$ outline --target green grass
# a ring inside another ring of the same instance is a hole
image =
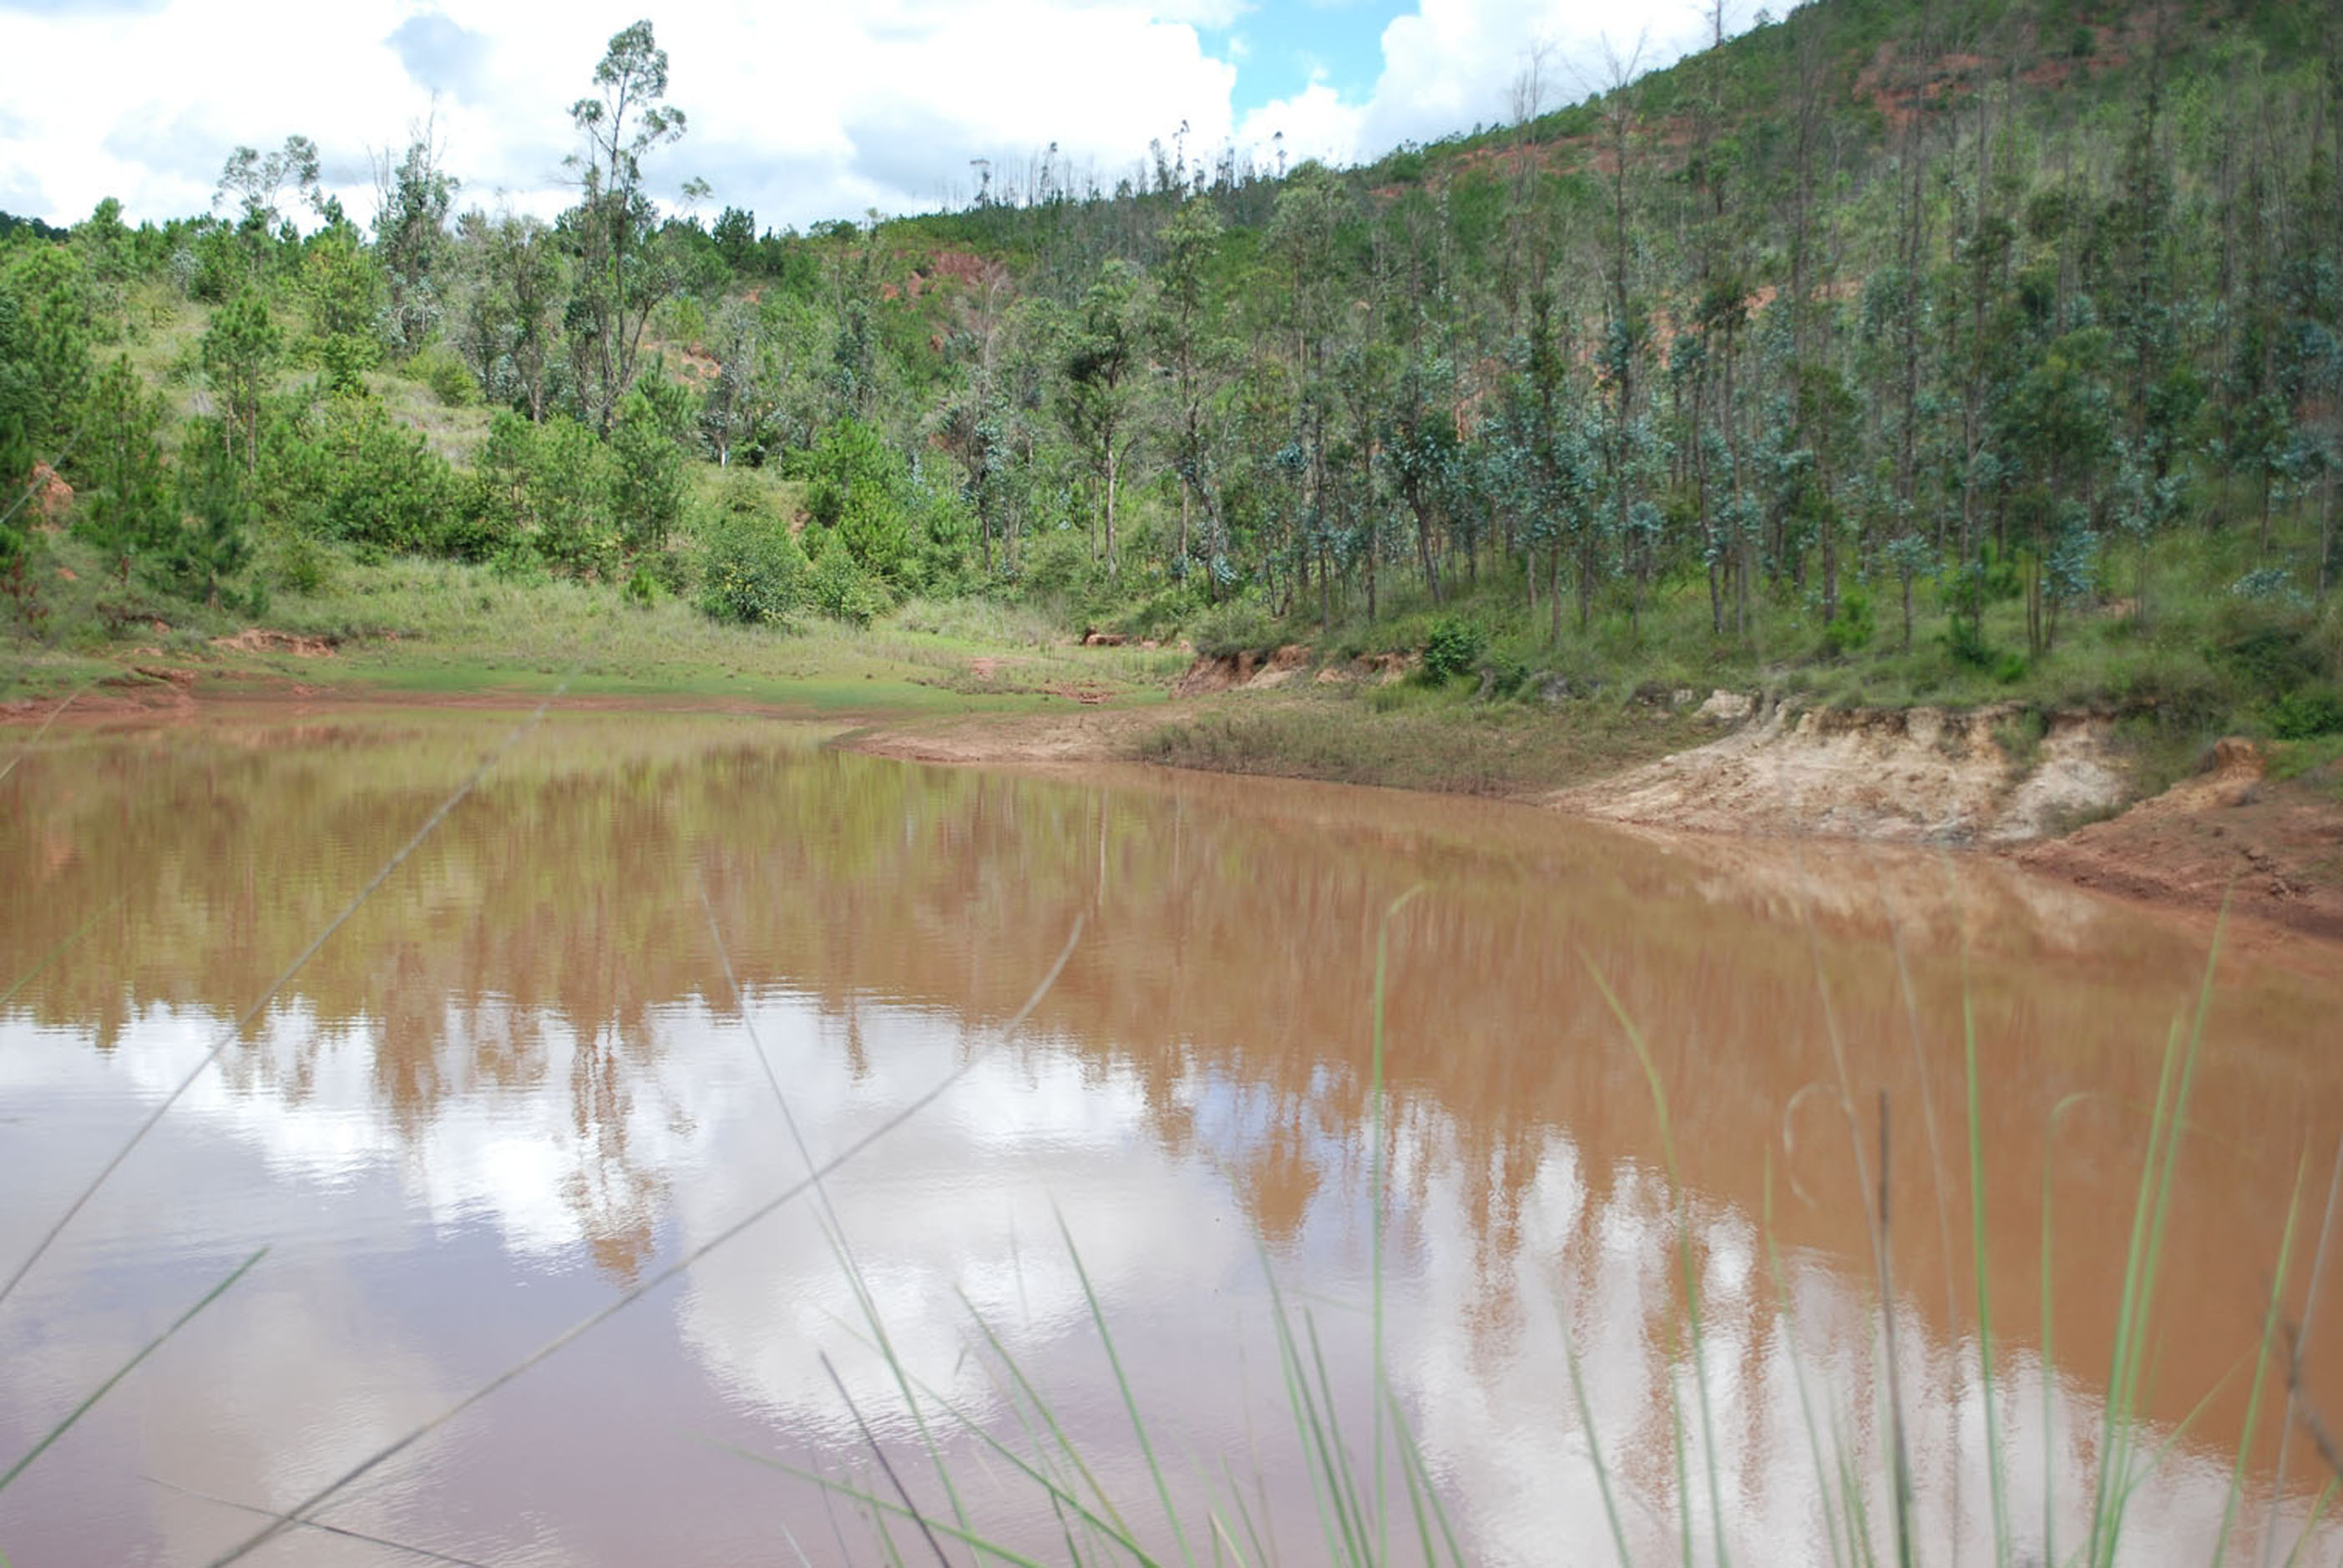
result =
[[[1711,738],[1694,719],[1661,709],[1596,702],[1565,704],[1563,708],[1474,702],[1469,683],[1436,691],[1402,682],[1387,688],[1283,694],[1239,694],[1203,714],[1166,723],[1137,742],[1139,759],[1171,767],[1475,794],[1501,795],[1554,789],[1611,773]]]
[[[1419,585],[1401,578],[1386,587],[1376,619],[1339,610],[1332,625],[1320,626],[1312,607],[1249,632],[1255,648],[1302,641],[1332,658],[1422,649],[1443,616],[1473,622],[1486,638],[1483,667],[1512,678],[1508,689],[1529,694],[1552,678],[1622,700],[1640,689],[1768,691],[1805,707],[1974,707],[2010,701],[2045,709],[2077,709],[2143,712],[2194,736],[2267,732],[2266,704],[2286,682],[2343,683],[2343,601],[2309,608],[2239,599],[2228,588],[2250,571],[2279,565],[2290,568],[2302,592],[2311,585],[2302,547],[2263,557],[2249,534],[2177,530],[2157,542],[2143,569],[2135,551],[2112,549],[2103,566],[2101,602],[2065,611],[2048,652],[2027,658],[2023,600],[2006,590],[1988,599],[1983,617],[1984,659],[1962,659],[1948,642],[1950,599],[1934,578],[1916,581],[1911,648],[1904,649],[1899,586],[1892,575],[1842,584],[1843,599],[1866,598],[1873,629],[1866,642],[1835,651],[1826,642],[1818,593],[1782,592],[1755,600],[1746,633],[1715,633],[1705,578],[1693,574],[1651,584],[1636,614],[1623,585],[1607,588],[1584,629],[1567,604],[1559,637],[1552,636],[1546,600],[1529,610],[1518,568],[1483,573],[1476,584],[1453,584],[1445,604],[1434,607]],[[2238,649],[2283,631],[2286,668]]]
[[[0,662],[0,699],[60,695],[96,678],[121,677],[125,664],[160,662],[224,677],[248,675],[420,693],[541,692],[566,678],[577,694],[741,701],[822,711],[1028,709],[1074,690],[1132,700],[1156,700],[1187,661],[1177,650],[1077,648],[1046,638],[1033,620],[975,603],[911,604],[866,629],[813,618],[792,630],[719,624],[672,595],[643,607],[623,600],[605,586],[562,581],[513,582],[483,567],[405,558],[370,566],[331,556],[326,578],[313,592],[278,592],[261,625],[333,645],[331,658],[216,648],[212,639],[239,631],[246,621],[224,610],[168,601],[114,581],[85,547],[60,538],[44,541],[42,594],[51,615],[44,638],[15,638]],[[107,614],[123,628],[106,637]]]

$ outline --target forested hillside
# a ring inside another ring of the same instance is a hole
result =
[[[2343,618],[2335,610],[2343,399],[2343,13],[2320,1],[1818,0],[1655,74],[1613,60],[1607,91],[1555,109],[1564,62],[1526,58],[1510,123],[1347,169],[1273,166],[1172,139],[1112,190],[1075,185],[1051,152],[986,180],[965,210],[774,232],[709,192],[679,214],[647,194],[683,161],[690,94],[644,22],[618,35],[576,106],[575,204],[552,223],[474,206],[427,128],[380,170],[374,212],[320,198],[314,145],[226,150],[215,213],[130,227],[111,202],[66,232],[0,219],[0,558],[12,636],[71,643],[159,619],[327,618],[339,574],[390,557],[451,556],[509,581],[569,578],[746,622],[883,616],[908,596],[1021,598],[1070,628],[1192,638],[1208,652],[1309,640],[1332,652],[1412,650],[1490,699],[1664,680],[1786,680],[1829,697],[1966,699],[2003,689],[2307,736],[2343,730]]]

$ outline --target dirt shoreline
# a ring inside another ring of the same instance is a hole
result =
[[[1962,847],[2006,859],[2041,876],[2127,900],[2209,914],[2221,909],[2318,938],[2343,940],[2343,802],[2303,784],[2273,782],[2249,742],[2223,742],[2208,772],[2127,808],[2119,766],[2106,749],[2105,725],[2080,714],[2054,719],[2021,768],[2001,745],[2009,717],[1990,709],[1959,716],[1916,709],[1855,714],[1755,714],[1712,742],[1589,783],[1513,792],[1517,802],[1627,827],[1745,841],[1806,839]],[[830,714],[748,699],[587,694],[552,699],[558,711],[617,711],[639,707],[836,723],[833,745],[873,756],[933,765],[1004,767],[1046,772],[1131,761],[1146,734],[1217,706],[1211,695],[1141,707],[1090,706],[1041,714]],[[221,704],[401,706],[482,710],[528,710],[548,698],[528,691],[424,692],[269,676],[197,681],[194,670],[139,668],[65,699],[30,699],[0,704],[0,729],[186,717]],[[2061,830],[2075,813],[2103,817],[2070,832]]]
[[[2130,805],[2104,719],[2071,714],[2052,719],[2026,766],[2017,766],[1995,736],[2015,715],[1992,709],[1957,716],[1915,709],[1853,715],[1808,714],[1787,725],[1758,719],[1707,745],[1566,789],[1514,791],[1515,801],[1625,827],[1740,841],[1805,839],[1958,848],[2007,860],[2048,879],[2134,902],[2211,915],[2222,910],[2327,940],[2343,940],[2343,806],[2304,786],[2269,781],[2260,752],[2244,741],[2223,742],[2211,772]],[[1048,769],[1131,760],[1134,743],[1151,729],[1208,705],[1210,699],[1142,709],[1098,709],[1056,716],[985,716],[873,726],[840,742],[867,754],[933,764]],[[2076,813],[2103,818],[2068,832]]]

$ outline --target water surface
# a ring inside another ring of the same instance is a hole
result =
[[[1136,1529],[1178,1555],[1095,1318],[1103,1318],[1178,1510],[1197,1533],[1208,1505],[1294,1563],[1327,1552],[1280,1365],[1272,1278],[1294,1333],[1313,1331],[1362,1477],[1372,1479],[1376,1140],[1370,1090],[1376,940],[1388,922],[1382,1310],[1388,1377],[1468,1558],[1503,1563],[1610,1559],[1598,1448],[1636,1559],[1703,1558],[1829,1563],[1842,1462],[1885,1549],[1889,1419],[1870,1198],[1885,1092],[1896,1362],[1925,1561],[1990,1561],[1993,1540],[1970,1228],[1964,1019],[1973,1024],[2006,1508],[2021,1553],[2082,1539],[2148,1118],[2173,1033],[2194,1020],[2211,928],[2105,901],[1980,859],[1651,837],[1450,799],[1131,771],[1051,779],[923,769],[824,749],[820,733],[743,718],[557,713],[530,732],[238,1034],[281,971],[514,727],[513,715],[277,709],[49,732],[0,787],[0,1264],[12,1269],[138,1122],[226,1036],[226,1046],[0,1310],[0,1465],[258,1245],[266,1258],[0,1497],[0,1547],[18,1564],[206,1562],[317,1486],[438,1412],[868,1136],[820,1194],[792,1202],[370,1474],[322,1514],[339,1526],[473,1561],[525,1563],[870,1562],[885,1554],[861,1511],[744,1453],[880,1490],[873,1439],[924,1506],[951,1515],[907,1405],[906,1381],[1030,1454],[1013,1356]],[[2240,929],[2218,960],[2150,1324],[2127,1558],[2209,1557],[2224,1515],[2291,1193],[2304,1191],[2280,1316],[2308,1332],[2305,1396],[2343,1412],[2335,1291],[2298,1321],[2343,1097],[2334,1058],[2343,962],[2332,947]],[[1069,1555],[1048,1498],[931,1402],[926,1412],[970,1522],[1045,1561]],[[2326,1477],[2298,1435],[2278,1476],[2283,1378],[2266,1376],[2236,1550],[2254,1547],[2273,1495],[2288,1545]],[[260,1554],[277,1563],[391,1561],[384,1548],[309,1532]],[[1074,953],[1021,1033],[1002,1034],[1080,923]],[[1682,1312],[1686,1257],[1704,1301],[1697,1348]],[[1671,1137],[1620,1013],[1645,1040]]]

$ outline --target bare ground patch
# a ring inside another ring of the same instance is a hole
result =
[[[1602,819],[1703,832],[1829,836],[1891,842],[2014,845],[2056,832],[2067,821],[2121,804],[2126,788],[2124,765],[2108,746],[2108,721],[2091,715],[2064,714],[2036,721],[2015,705],[1956,713],[1933,709],[1809,711],[1791,719],[1776,711],[1722,739],[1601,781],[1545,795],[1547,806]]]
[[[2029,869],[2119,896],[2210,910],[2227,905],[2236,912],[2321,936],[2343,938],[2343,797],[2311,779],[2277,782],[2267,778],[2264,757],[2252,743],[2232,739],[2217,746],[2208,770],[2106,821],[2091,824],[2063,839],[2029,845],[2014,858]]]

